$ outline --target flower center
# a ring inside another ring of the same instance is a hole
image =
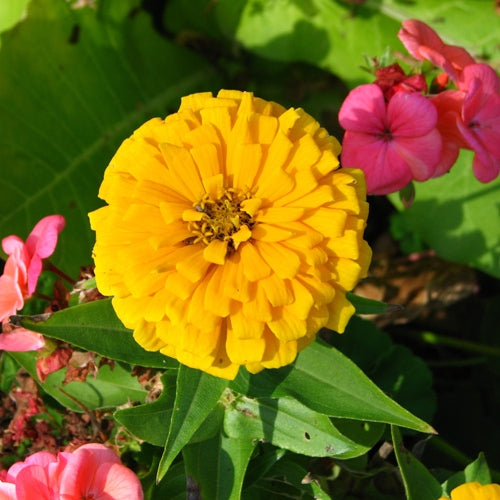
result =
[[[228,242],[228,249],[235,250],[242,239],[232,237],[239,232],[247,232],[252,228],[255,223],[250,214],[243,209],[242,204],[251,198],[250,192],[243,193],[232,188],[227,188],[218,199],[214,200],[206,193],[201,200],[193,205],[195,210],[200,214],[197,220],[191,220],[188,224],[188,228],[194,235],[183,241],[187,244],[195,244],[200,242],[207,245],[215,239]],[[244,236],[243,240],[248,239]]]

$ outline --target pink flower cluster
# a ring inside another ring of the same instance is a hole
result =
[[[436,94],[422,94],[427,88],[423,75],[406,76],[398,64],[377,70],[375,83],[358,86],[349,93],[339,112],[339,121],[345,132],[341,157],[343,166],[363,169],[369,193],[382,195],[400,190],[413,180],[424,181],[447,173],[456,161],[461,148],[475,151],[473,170],[475,177],[482,182],[494,181],[500,171],[500,78],[490,66],[479,63],[463,48],[445,44],[433,29],[422,22],[415,20],[404,21],[398,36],[412,56],[418,60],[427,60],[445,71],[436,79],[441,91]],[[454,88],[445,88],[451,80]]]
[[[7,324],[9,316],[13,315],[24,306],[24,300],[32,296],[36,288],[43,265],[42,260],[52,255],[57,245],[58,235],[65,226],[65,219],[60,215],[51,215],[40,220],[33,229],[25,242],[15,235],[8,236],[2,240],[2,248],[8,257],[5,264],[4,271],[0,278],[0,322],[3,326]],[[35,350],[43,347],[44,341],[42,336],[24,329],[18,328],[11,332],[0,333],[0,349],[11,351],[20,351]]]
[[[143,493],[140,481],[134,473],[122,464],[116,454],[104,445],[92,443],[83,445],[72,452],[60,452],[56,455],[42,451],[29,456],[24,462],[18,462],[11,466],[0,482],[0,500],[6,500],[60,500],[103,499],[110,500],[143,500]]]

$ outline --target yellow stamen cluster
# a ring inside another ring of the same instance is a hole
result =
[[[183,241],[187,244],[193,244],[202,243],[206,246],[215,239],[228,242],[228,253],[232,253],[237,248],[238,244],[234,242],[232,235],[240,230],[244,225],[250,230],[255,223],[250,215],[242,209],[242,202],[250,198],[250,194],[240,192],[232,188],[227,188],[217,200],[214,200],[206,193],[201,200],[193,205],[195,210],[200,213],[200,219],[195,221],[190,221],[188,225],[189,231],[194,234]]]

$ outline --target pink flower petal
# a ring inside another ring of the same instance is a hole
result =
[[[431,27],[424,23],[418,20],[411,19],[403,22],[400,30],[397,35],[405,47],[412,56],[419,60],[423,60],[426,58],[420,54],[422,46],[433,49],[438,52],[442,50],[444,44],[441,39]]]
[[[45,345],[45,341],[43,335],[21,328],[17,328],[11,332],[0,334],[0,349],[3,350],[13,352],[21,352],[37,350],[41,348]]]
[[[8,274],[3,274],[0,278],[0,323],[5,322],[9,317],[14,314],[23,307],[24,303],[23,297],[17,281],[15,278]]]
[[[342,165],[346,167],[358,168],[364,170],[367,187],[367,193],[381,195],[397,191],[410,182],[411,178],[410,172],[403,160],[398,155],[394,155],[394,153],[389,142],[370,134],[363,134],[346,132],[343,142],[343,147],[341,155]]]
[[[478,79],[481,83],[482,89],[484,93],[497,93],[500,89],[500,79],[494,69],[486,64],[471,64],[464,69],[459,82],[459,88],[463,91],[467,91],[473,80]]]
[[[22,256],[24,251],[25,246],[23,241],[18,237],[13,235],[3,238],[2,243],[2,248],[5,253],[9,255],[17,254],[18,256]]]
[[[31,465],[24,468],[17,474],[16,481],[16,492],[19,499],[26,499],[35,498],[38,500],[54,500],[54,498],[59,498],[57,494],[57,484],[51,484],[50,480],[44,467],[40,465]]]
[[[416,20],[407,20],[402,23],[402,27],[398,34],[398,36],[410,54],[418,60],[429,60],[436,66],[443,68],[454,82],[458,81],[461,71],[470,64],[474,64],[475,60],[466,50],[461,47],[444,44],[440,37],[431,27],[420,21]]]
[[[402,158],[411,172],[411,177],[418,181],[424,181],[434,176],[437,165],[441,157],[442,147],[442,141],[439,133],[435,128],[425,135],[420,137],[411,138],[399,137],[393,141],[393,146],[398,155]]]
[[[42,271],[42,259],[49,257],[54,251],[57,245],[58,235],[65,226],[65,219],[60,215],[52,215],[41,219],[36,225],[26,240],[26,247],[30,260],[28,268],[28,294],[32,295],[36,287],[40,275]]]
[[[0,481],[0,500],[18,500],[18,498],[16,492],[16,488],[15,484],[5,483]]]
[[[65,228],[65,220],[63,216],[59,215],[51,215],[40,220],[35,226],[26,240],[26,246],[30,256],[37,255],[42,259],[51,256],[57,246],[58,234]]]
[[[102,498],[116,499],[139,500],[143,500],[143,493],[141,483],[135,474],[128,468],[121,464],[114,464],[109,462],[100,466],[97,472],[94,483],[94,491],[102,492]]]
[[[92,498],[106,500],[125,498],[133,500],[143,498],[142,489],[140,482],[135,474],[123,465],[113,451],[102,445],[94,444],[84,445],[73,452],[61,477],[61,484],[60,491],[61,499],[68,500],[78,500],[92,496]]]
[[[399,92],[392,97],[388,104],[387,111],[387,115],[391,133],[395,137],[417,137],[426,134],[436,126],[437,122],[437,112],[435,107],[427,98],[420,94],[416,93],[407,93]]]
[[[382,91],[378,85],[374,84],[367,84],[354,88],[348,95],[343,103],[339,112],[339,124],[346,130],[354,132],[370,133],[374,134],[379,133],[383,133],[386,128],[385,115],[386,117],[385,103]]]
[[[488,156],[488,163],[482,163],[481,160],[482,158],[476,154],[473,161],[473,171],[476,178],[481,182],[485,183],[490,182],[497,178],[500,172],[500,159],[495,159]]]

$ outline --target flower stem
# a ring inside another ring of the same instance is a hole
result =
[[[424,332],[406,332],[406,333],[419,340],[426,343],[436,345],[447,345],[465,351],[479,353],[490,356],[500,356],[500,348],[454,338],[426,331]]]
[[[66,281],[73,285],[77,282],[51,263],[50,261],[45,261],[44,265],[45,269],[54,273]]]

